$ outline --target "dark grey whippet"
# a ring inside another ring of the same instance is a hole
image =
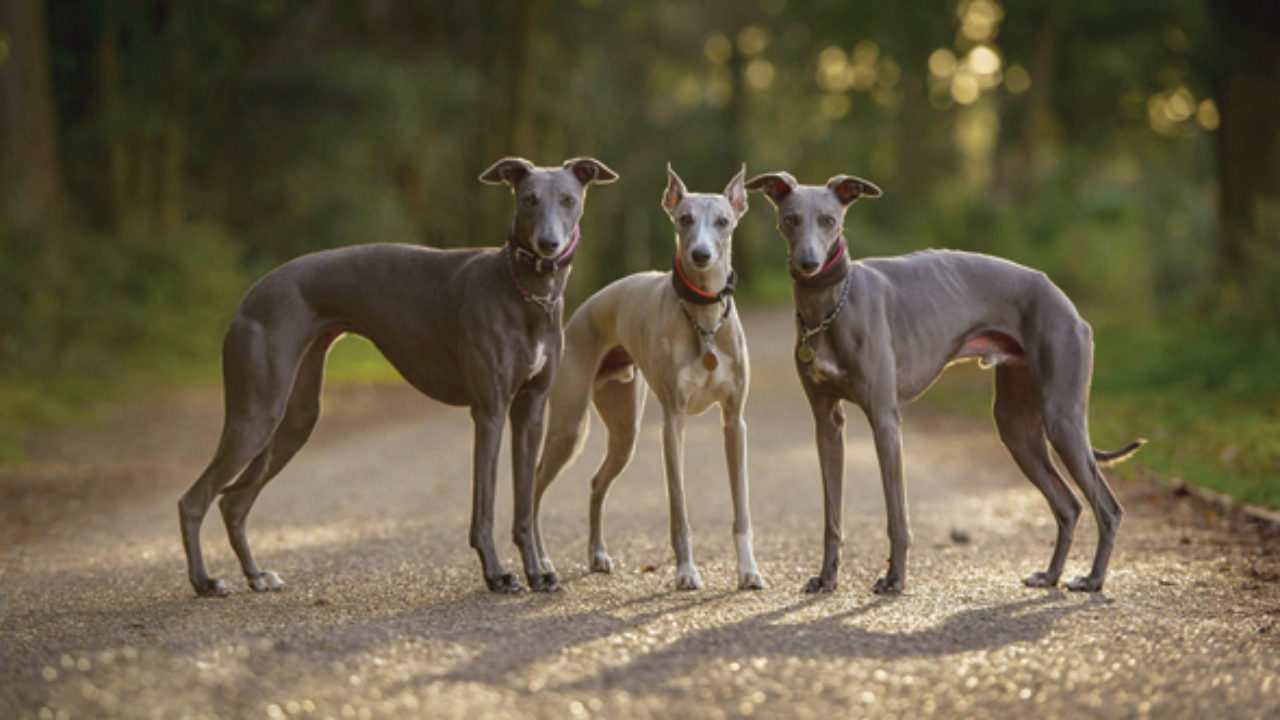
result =
[[[330,345],[344,333],[357,333],[372,341],[410,384],[426,395],[450,405],[470,407],[475,426],[473,498],[469,545],[478,551],[486,584],[495,593],[519,592],[521,584],[500,565],[492,535],[496,467],[504,419],[509,413],[513,435],[514,514],[513,533],[531,589],[548,590],[559,587],[555,574],[541,572],[531,532],[535,464],[542,437],[545,400],[561,354],[562,295],[576,248],[587,185],[615,181],[618,175],[594,158],[571,159],[560,168],[539,168],[523,158],[505,158],[479,176],[484,183],[510,185],[517,201],[516,213],[504,248],[441,250],[401,244],[370,244],[319,252],[293,260],[263,277],[245,296],[223,341],[223,366],[226,414],[220,442],[211,463],[177,504],[191,583],[199,595],[227,595],[227,585],[206,573],[199,542],[201,522],[217,493],[230,540],[253,591],[276,590],[283,585],[276,573],[257,568],[245,539],[245,518],[260,491],[306,442],[318,418],[324,363]]]
[[[1097,463],[1124,460],[1142,444],[1139,440],[1112,454],[1092,450],[1088,434],[1087,411],[1093,348],[1091,329],[1064,294],[1044,274],[1007,261],[979,254],[931,250],[898,257],[851,261],[845,244],[843,222],[846,209],[859,197],[880,197],[882,190],[864,179],[838,174],[824,186],[800,186],[789,173],[770,173],[748,180],[747,189],[763,191],[777,210],[778,228],[787,241],[797,314],[796,367],[813,412],[824,491],[824,559],[820,574],[807,582],[805,592],[831,591],[836,587],[840,552],[844,458],[844,417],[841,400],[860,405],[870,424],[881,469],[891,547],[887,574],[874,584],[874,593],[890,593],[902,590],[910,535],[906,513],[900,439],[900,406],[922,394],[950,362],[974,358],[995,369],[994,414],[998,433],[1022,471],[1047,499],[1058,525],[1056,544],[1047,570],[1029,575],[1023,582],[1035,588],[1058,584],[1081,505],[1054,465],[1048,445],[1055,449],[1096,515],[1099,537],[1091,573],[1068,583],[1070,590],[1097,591],[1102,587],[1122,512]]]

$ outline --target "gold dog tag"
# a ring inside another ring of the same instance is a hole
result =
[[[797,358],[803,363],[807,364],[812,362],[815,356],[814,349],[806,343],[802,343],[797,351]]]
[[[702,357],[702,366],[709,372],[714,371],[718,366],[719,362],[716,353],[712,350],[708,349]]]

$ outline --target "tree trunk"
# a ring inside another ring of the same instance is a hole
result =
[[[9,58],[0,60],[0,188],[4,188],[0,210],[8,219],[9,228],[18,232],[33,231],[42,232],[52,240],[62,221],[64,203],[57,147],[57,132],[48,59],[45,8],[41,0],[3,0],[0,4],[0,29],[9,41]]]
[[[509,106],[508,113],[507,152],[512,154],[529,153],[534,149],[534,109],[531,102],[536,80],[532,47],[537,15],[541,4],[536,0],[520,0],[511,15],[507,74]]]
[[[1263,238],[1256,225],[1256,208],[1275,169],[1275,153],[1280,136],[1280,23],[1276,15],[1247,2],[1226,2],[1218,9],[1228,51],[1215,86],[1219,100],[1220,125],[1217,132],[1218,189],[1219,193],[1217,260],[1218,282],[1227,311],[1263,298],[1254,297],[1259,274],[1277,269],[1264,267],[1275,251],[1276,238]]]
[[[724,152],[725,161],[721,163],[724,172],[728,173],[726,180],[736,173],[746,158],[745,128],[747,111],[745,85],[745,58],[735,42],[727,63],[730,79],[731,93],[727,107]],[[740,226],[735,232],[734,267],[748,286],[754,282],[756,262],[755,239],[747,226]]]

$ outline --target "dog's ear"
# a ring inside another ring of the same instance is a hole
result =
[[[685,185],[668,162],[667,167],[668,183],[662,197],[662,206],[669,215],[673,212],[686,195],[687,191]]]
[[[797,186],[796,180],[787,172],[779,172],[775,173],[768,173],[757,176],[745,182],[745,190],[761,190],[775,206],[789,195]]]
[[[836,196],[841,203],[846,206],[861,197],[877,198],[882,195],[881,189],[873,183],[858,177],[841,174],[829,179],[827,186]]]
[[[731,180],[725,188],[724,194],[737,215],[741,217],[748,209],[747,195],[744,183],[746,168],[744,163],[740,170]]]
[[[533,163],[523,158],[515,157],[507,157],[495,162],[492,166],[479,176],[479,181],[491,184],[498,184],[505,183],[513,187],[521,180],[533,171],[535,167]]]
[[[568,160],[564,164],[564,168],[569,169],[578,181],[585,186],[592,183],[603,184],[609,184],[619,179],[617,174],[598,160],[588,157],[580,157]]]

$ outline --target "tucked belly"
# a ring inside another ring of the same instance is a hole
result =
[[[635,376],[635,361],[623,346],[616,346],[607,351],[601,362],[596,375],[596,383],[599,384],[611,381],[626,383],[632,381]]]
[[[959,361],[973,358],[977,358],[982,366],[989,367],[1005,363],[1021,364],[1026,362],[1026,356],[1025,351],[1018,341],[1006,334],[994,331],[988,331],[971,338],[965,342],[953,360]]]

